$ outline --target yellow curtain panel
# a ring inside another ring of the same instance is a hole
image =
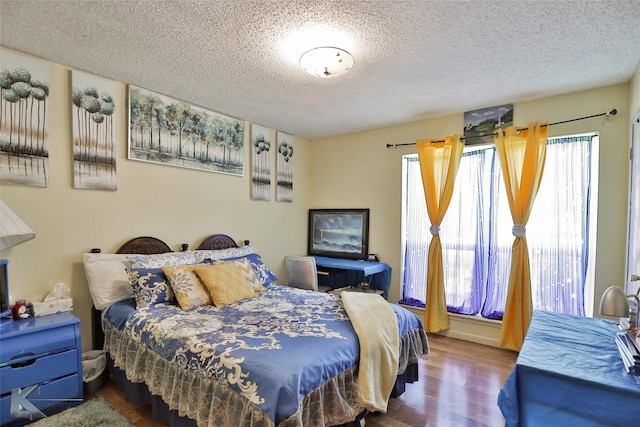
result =
[[[529,326],[533,310],[532,303],[529,257],[525,229],[542,177],[546,156],[547,126],[537,122],[529,125],[528,129],[520,129],[513,127],[498,130],[495,140],[495,144],[499,157],[514,226],[512,230],[515,238],[512,248],[512,256],[507,298],[499,339],[500,346],[519,351]]]
[[[456,176],[464,147],[459,134],[447,137],[444,141],[420,140],[416,141],[425,195],[428,215],[432,224],[431,229],[432,239],[429,246],[427,288],[424,326],[427,331],[435,332],[449,328],[449,320],[446,305],[442,256],[442,248],[439,233],[440,226],[449,205],[452,195]]]

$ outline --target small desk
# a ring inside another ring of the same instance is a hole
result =
[[[617,325],[602,319],[574,316],[542,311],[535,311],[522,348],[519,354],[514,370],[507,379],[498,396],[498,404],[506,420],[506,426],[625,426],[637,425],[640,420],[640,387],[635,377],[626,372],[615,342],[615,335],[618,330]]]
[[[391,267],[387,264],[379,262],[374,262],[336,258],[318,256],[314,256],[319,274],[318,279],[318,285],[327,286],[333,289],[348,286],[356,286],[363,282],[368,284],[369,288],[373,290],[383,290],[383,298],[387,298],[391,277]]]

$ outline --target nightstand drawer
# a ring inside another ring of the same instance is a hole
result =
[[[10,361],[24,356],[26,357],[77,347],[77,338],[75,329],[72,327],[62,327],[55,329],[55,333],[52,333],[52,329],[36,331],[22,335],[15,335],[2,339],[2,345],[0,348],[0,362],[3,366]],[[16,323],[23,322],[28,322],[27,321],[16,321]]]
[[[80,380],[78,373],[67,377],[48,382],[41,385],[28,396],[27,400],[46,414],[59,411],[67,407],[73,406],[82,403],[82,393],[79,386]],[[10,417],[11,401],[11,393],[0,398],[0,422],[3,426],[11,420],[20,423]],[[54,406],[56,410],[45,410]]]
[[[44,381],[61,377],[73,373],[77,373],[81,370],[77,359],[78,355],[77,350],[69,350],[67,351],[37,358],[33,358],[15,365],[11,365],[0,368],[0,375],[2,379],[0,386],[0,394],[8,393],[13,389],[39,383]]]

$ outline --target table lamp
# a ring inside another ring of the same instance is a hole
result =
[[[35,234],[26,223],[2,201],[0,199],[0,251],[13,247],[34,238]],[[2,320],[2,326],[11,322],[4,322],[4,319],[8,317],[11,313],[7,268],[7,260],[0,260],[0,320]]]
[[[635,326],[637,329],[639,322],[638,310],[640,303],[637,293],[636,295],[626,295],[622,289],[616,286],[609,286],[604,292],[600,301],[599,313],[604,315],[627,318],[630,315],[628,298],[633,298],[635,305]]]
[[[25,242],[31,239],[35,238],[35,234],[25,222],[2,201],[0,199],[0,250],[4,250]]]

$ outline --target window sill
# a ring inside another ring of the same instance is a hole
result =
[[[477,343],[494,347],[498,347],[498,339],[502,322],[498,320],[488,319],[478,315],[472,316],[453,313],[449,313],[449,329],[438,332],[436,334]],[[401,304],[401,306],[412,312],[422,319],[424,318],[424,308],[410,306]]]

